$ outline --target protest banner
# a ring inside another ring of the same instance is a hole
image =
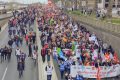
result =
[[[97,78],[97,75],[98,69],[93,66],[85,66],[83,67],[85,68],[81,68],[84,66],[79,65],[73,65],[72,64],[70,73],[72,77],[75,77],[78,73],[84,77],[85,78]],[[99,74],[100,78],[114,77],[120,75],[120,66],[118,63],[117,65],[109,66],[111,67],[104,66],[100,67],[100,71]]]

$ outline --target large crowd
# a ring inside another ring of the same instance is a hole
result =
[[[16,57],[17,67],[18,72],[19,70],[19,77],[21,78],[23,76],[23,72],[25,68],[25,60],[28,54],[28,57],[32,57],[35,61],[36,63],[37,56],[37,52],[38,48],[36,42],[36,34],[34,30],[34,27],[33,27],[36,15],[36,9],[33,7],[30,7],[26,8],[22,9],[24,10],[15,11],[13,12],[13,16],[8,22],[8,43],[7,43],[0,48],[1,63],[5,61],[6,60],[8,60],[9,63],[11,60],[11,55],[15,55]],[[25,53],[25,51],[21,48],[26,47],[27,50],[28,48],[29,53]],[[23,44],[26,43],[26,45]],[[11,53],[16,53],[14,54]],[[13,52],[14,51],[16,52]]]
[[[15,11],[13,15],[13,18],[10,19],[8,23],[8,30],[9,38],[7,46],[3,47],[0,49],[1,57],[1,62],[2,62],[7,59],[10,61],[12,51],[15,47],[15,54],[17,58],[17,63],[18,63],[17,67],[18,71],[23,71],[25,66],[25,63],[26,53],[21,50],[24,41],[25,41],[29,51],[28,57],[32,57],[35,59],[37,58],[37,54],[38,48],[36,42],[36,34],[34,31],[34,27],[31,26],[35,23],[34,22],[37,14],[37,21],[39,26],[38,28],[41,33],[40,37],[42,49],[41,50],[41,54],[43,62],[45,62],[46,58],[45,58],[47,54],[47,61],[51,61],[51,55],[57,63],[58,63],[61,76],[61,79],[72,80],[74,80],[73,79],[70,74],[70,69],[71,65],[96,66],[94,67],[98,68],[100,66],[110,66],[118,64],[120,64],[116,51],[112,48],[112,46],[108,44],[103,42],[102,40],[98,38],[94,32],[92,33],[88,30],[82,25],[78,22],[73,19],[58,8],[50,8],[42,7],[38,10],[32,7],[31,8],[27,8],[21,11],[22,12]],[[75,80],[84,80],[84,79],[80,74],[76,75]],[[53,69],[48,67],[45,69]],[[18,73],[22,75],[22,72]],[[40,14],[37,13],[39,12]],[[47,79],[50,80],[52,79]]]
[[[40,37],[42,46],[41,53],[42,58],[44,63],[46,54],[52,55],[54,59],[55,59],[59,66],[59,68],[61,75],[61,79],[63,79],[65,75],[66,80],[72,80],[71,76],[70,75],[70,66],[73,65],[93,66],[94,66],[97,68],[100,66],[110,66],[115,65],[120,63],[116,52],[112,47],[112,46],[108,44],[103,42],[100,38],[98,38],[94,32],[92,33],[83,26],[85,25],[82,25],[78,22],[74,20],[66,14],[59,9],[55,8],[47,8],[42,10],[43,15],[38,17],[38,21],[39,29],[41,32],[42,33]],[[76,80],[83,80],[78,78],[84,78],[76,75]],[[47,56],[49,62],[50,59],[50,58],[51,57]]]

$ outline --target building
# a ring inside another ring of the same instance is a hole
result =
[[[98,8],[107,9],[109,5],[109,0],[99,0],[98,3]],[[120,8],[120,0],[114,0],[113,7],[114,8]]]
[[[118,15],[120,15],[120,0],[114,0],[112,12],[113,16]],[[109,0],[99,0],[98,3],[98,8],[101,9],[105,10],[107,13],[107,9],[109,5]]]

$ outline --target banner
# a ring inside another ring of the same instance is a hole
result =
[[[85,78],[97,78],[97,75],[98,69],[93,66],[85,66],[77,65],[73,65],[72,64],[70,73],[72,77],[76,77],[76,76],[78,73],[84,77]],[[107,66],[100,67],[100,71],[99,74],[100,78],[114,77],[120,75],[120,66],[118,63],[117,65],[109,66],[111,67]]]

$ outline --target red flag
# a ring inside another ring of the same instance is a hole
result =
[[[96,68],[98,69],[97,74],[97,80],[101,80],[100,75],[100,67]]]
[[[118,63],[119,61],[119,59],[117,53],[115,51],[114,56],[114,61]]]

